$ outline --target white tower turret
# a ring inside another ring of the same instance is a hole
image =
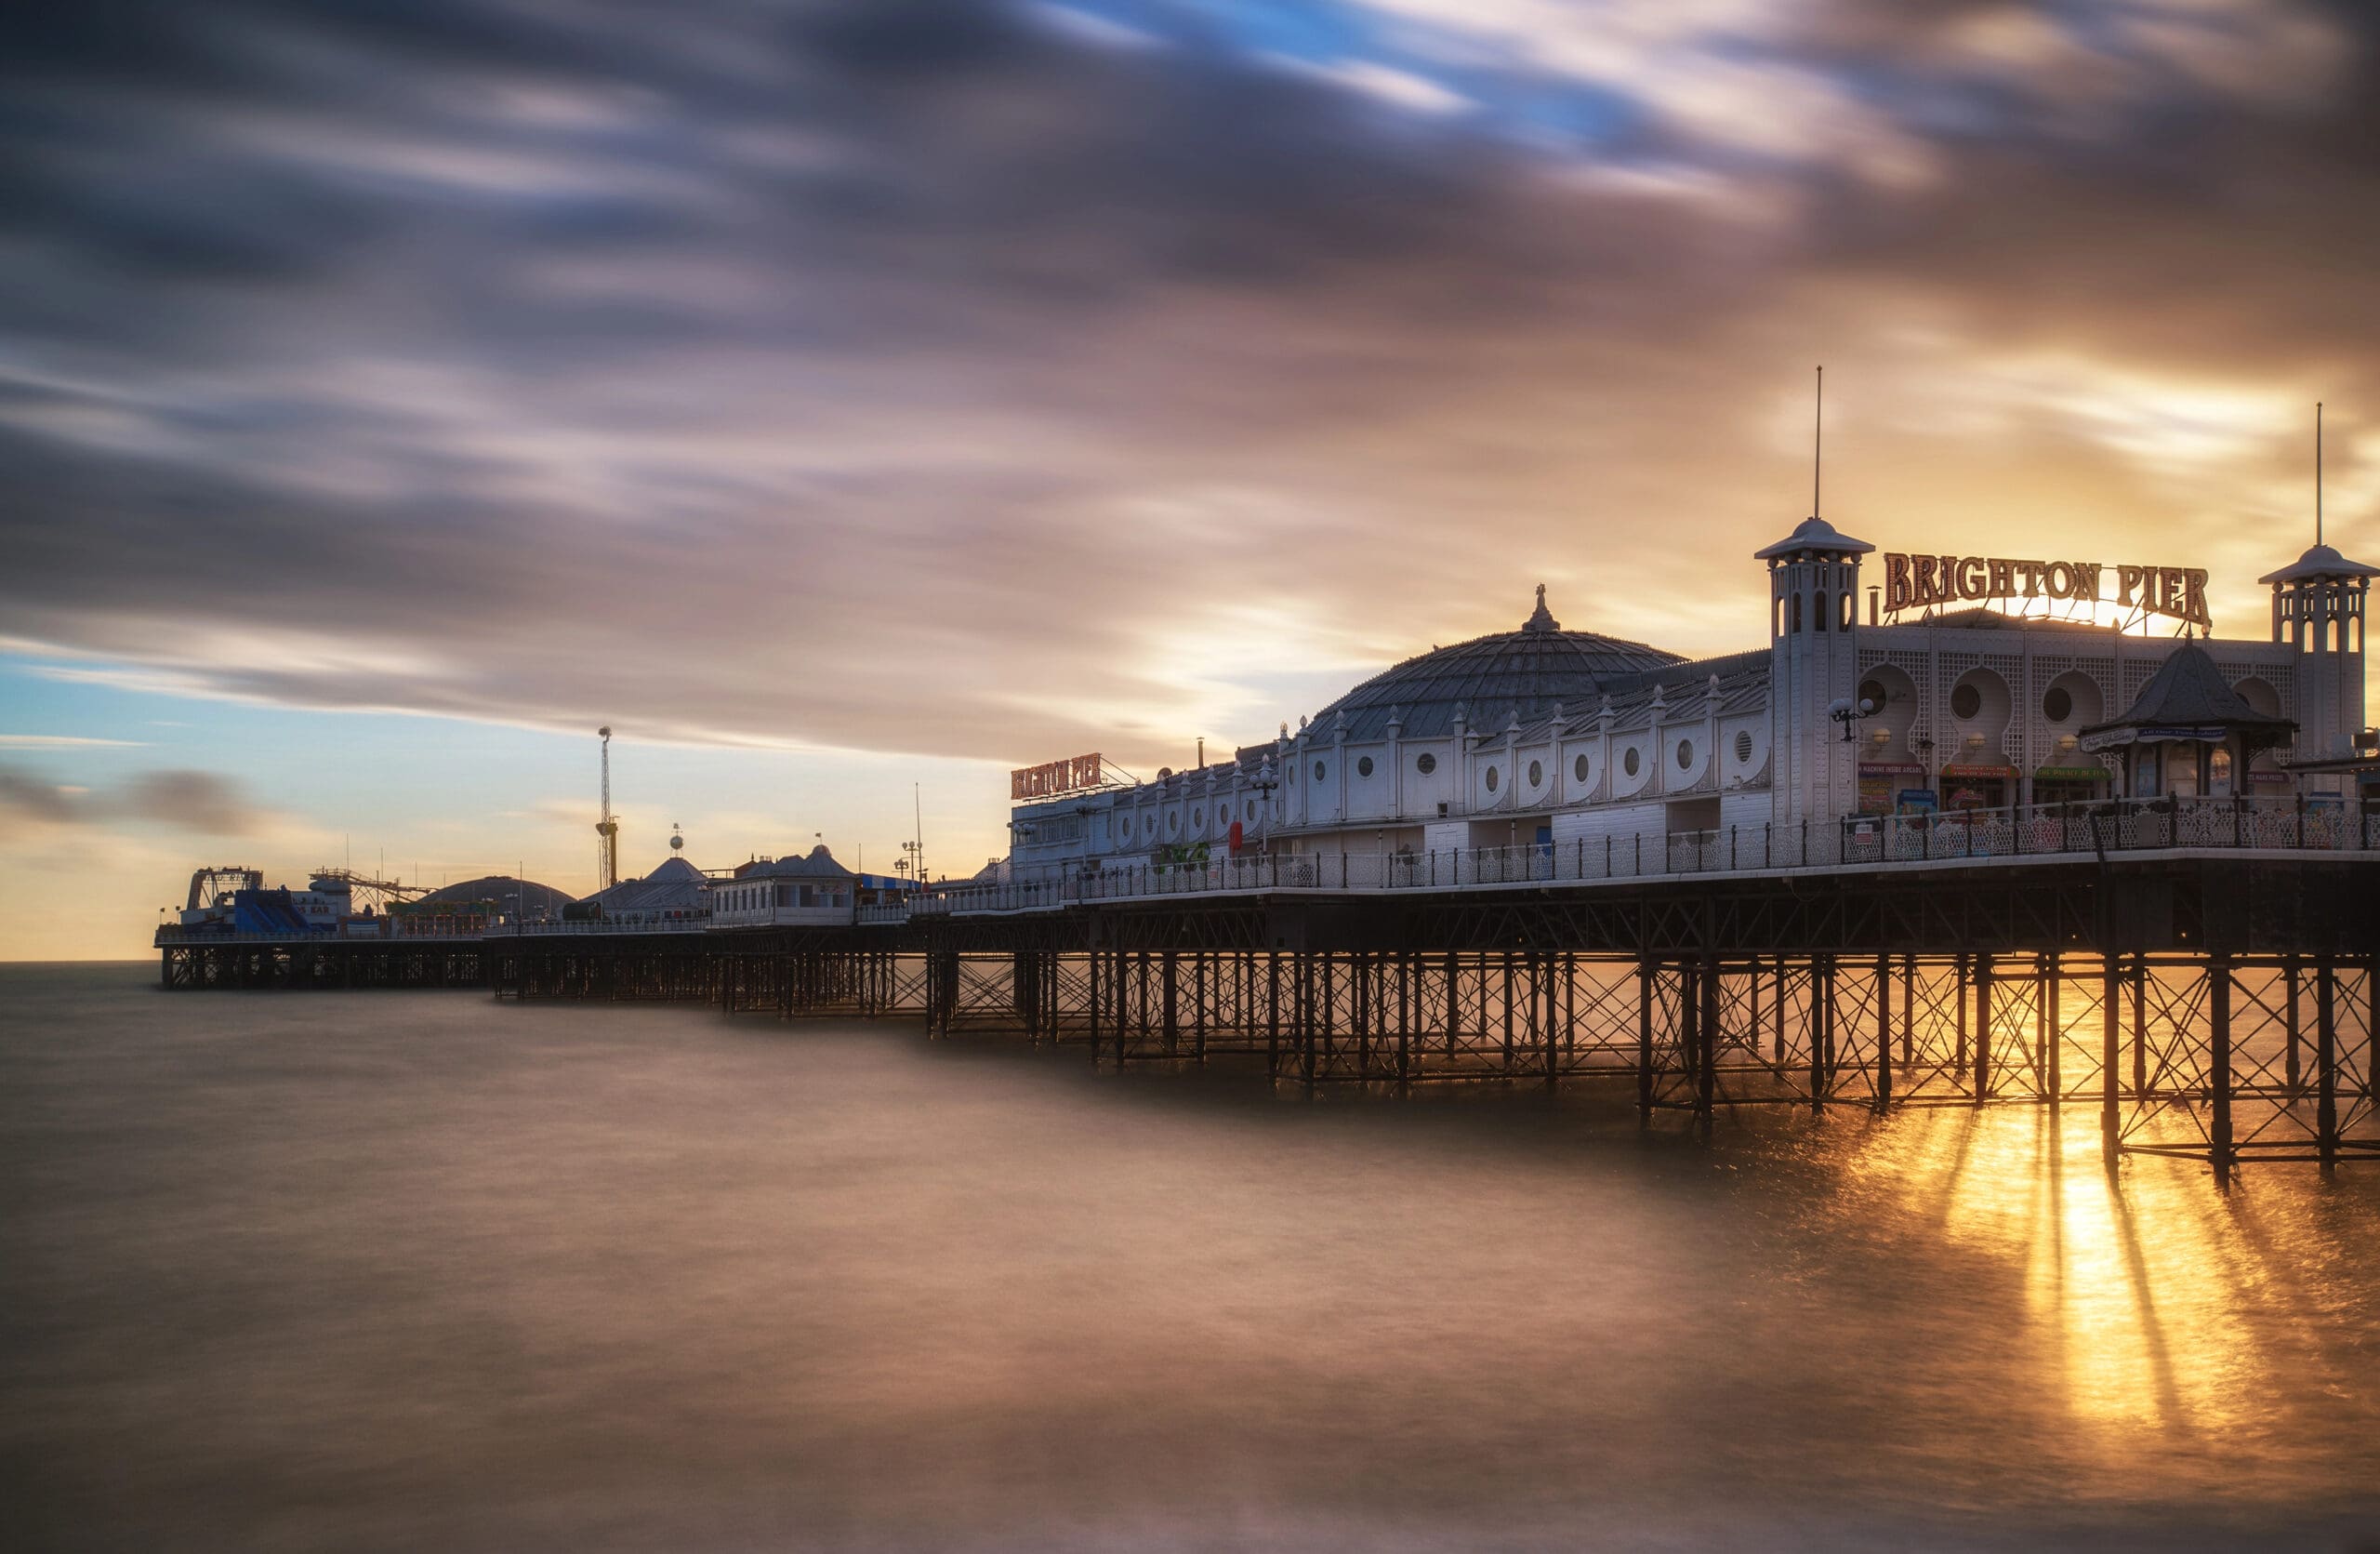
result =
[[[1755,553],[1770,568],[1772,602],[1771,729],[1773,752],[1773,817],[1779,825],[1805,819],[1830,820],[1857,807],[1856,747],[1840,739],[1829,709],[1854,697],[1858,682],[1857,614],[1860,558],[1875,547],[1840,533],[1815,515],[1800,524],[1789,537]]]
[[[2295,754],[2301,760],[2351,755],[2353,735],[2363,725],[2365,618],[2370,582],[2380,568],[2347,559],[2334,548],[2318,542],[2293,564],[2259,578],[2272,589],[2272,640],[2294,645],[2298,651],[2294,674]]]
[[[2300,761],[2350,756],[2364,715],[2364,637],[2369,585],[2380,568],[2347,559],[2323,540],[2321,405],[2316,405],[2315,543],[2296,563],[2258,579],[2272,588],[2272,641],[2292,644],[2297,650],[2294,675],[2296,737],[2294,754]],[[2317,778],[2313,786],[2329,787],[2337,780]]]

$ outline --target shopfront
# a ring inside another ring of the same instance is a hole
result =
[[[2013,803],[2016,771],[2012,766],[1972,764],[1950,764],[1942,769],[1938,785],[1941,809],[1945,811],[1996,809],[2009,806]]]
[[[2106,797],[2109,790],[2109,774],[2104,766],[2095,764],[2087,766],[2042,766],[2033,773],[2032,792],[2033,804],[2046,804],[2092,802]]]
[[[1927,790],[1925,768],[1915,763],[1862,763],[1858,769],[1858,810],[1864,814],[1888,815],[1908,813],[1907,796],[1911,790]],[[1930,803],[1932,795],[1929,790],[1924,795]]]

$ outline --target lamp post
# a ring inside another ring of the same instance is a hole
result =
[[[1268,757],[1262,764],[1258,775],[1250,786],[1262,795],[1262,832],[1259,856],[1269,855],[1270,828],[1272,819],[1272,795],[1280,786],[1271,761]]]
[[[1856,726],[1862,718],[1872,715],[1876,709],[1874,701],[1865,698],[1838,698],[1828,707],[1828,716],[1843,727],[1843,742],[1848,744],[1857,742]]]

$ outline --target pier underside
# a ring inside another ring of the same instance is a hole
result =
[[[469,949],[166,950],[169,987],[485,984],[508,998],[705,1001],[733,1013],[920,1020],[935,1038],[990,1035],[1077,1044],[1103,1066],[1246,1062],[1289,1084],[1398,1087],[1463,1082],[1610,1087],[1648,1121],[1673,1114],[1704,1128],[1738,1107],[2092,1106],[2098,1109],[2108,1159],[2145,1153],[2203,1160],[2222,1180],[2250,1159],[2322,1162],[2380,1155],[2373,1033],[2380,1025],[2380,916],[2364,863],[2219,859],[1876,877],[1869,874],[1646,882],[1624,888],[1538,888],[1387,899],[1298,895],[1106,905],[1013,915],[919,917],[904,925],[690,934],[490,936]]]

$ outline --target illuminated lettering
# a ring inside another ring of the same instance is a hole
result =
[[[1884,555],[1885,582],[1882,610],[1888,617],[1959,601],[1980,602],[2051,598],[2097,605],[2106,596],[2107,573],[2114,571],[2115,603],[2122,607],[2178,618],[2200,626],[2212,626],[2207,593],[2209,574],[2206,569],[2030,559],[1889,552]]]
[[[1885,558],[1886,567],[1885,609],[1895,613],[1912,604],[1911,558],[1904,554],[1888,554]]]

